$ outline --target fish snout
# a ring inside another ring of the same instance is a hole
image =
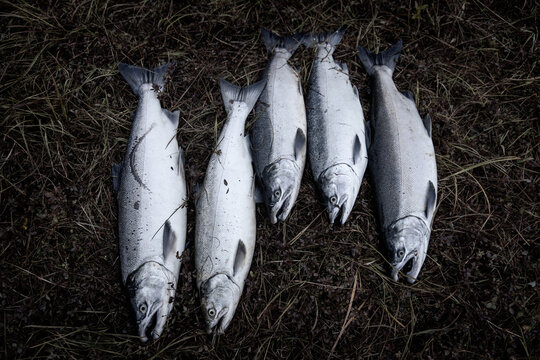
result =
[[[278,201],[270,203],[268,207],[269,211],[270,219],[272,224],[276,224],[278,220],[284,222],[288,216],[292,207],[291,198],[291,192],[287,192],[279,195],[282,197]]]
[[[207,325],[207,331],[210,335],[216,328],[219,334],[224,333],[219,331],[223,326],[223,321],[227,316],[229,312],[229,308],[227,307],[220,308],[215,306],[216,305],[212,304],[206,309]],[[227,326],[230,321],[228,319]]]

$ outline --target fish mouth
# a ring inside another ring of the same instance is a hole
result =
[[[415,282],[424,262],[425,256],[420,256],[419,252],[416,248],[415,250],[409,252],[401,262],[397,263],[391,264],[392,268],[391,276],[394,281],[398,282],[398,276],[400,271],[406,269],[406,274],[407,280],[411,285]]]
[[[288,216],[292,208],[290,199],[292,198],[289,193],[282,198],[279,202],[269,206],[270,219],[272,224],[276,224],[278,221],[284,222]]]
[[[224,307],[217,315],[216,318],[212,320],[207,322],[207,333],[210,334],[214,332],[215,332],[219,335],[220,335],[224,334],[225,330],[228,326],[231,320],[228,315],[229,309],[228,307]]]
[[[335,220],[341,215],[340,220],[342,226],[347,220],[351,212],[352,208],[347,201],[348,197],[344,196],[338,205],[333,205],[329,200],[328,205],[329,219],[331,224],[334,224]]]
[[[147,332],[149,329],[153,327],[152,331],[149,333],[154,340],[158,339],[161,334],[163,329],[164,323],[161,325],[162,321],[158,317],[158,312],[160,312],[162,305],[153,306],[149,315],[145,316],[142,320],[138,322],[140,340],[144,343],[148,341]]]

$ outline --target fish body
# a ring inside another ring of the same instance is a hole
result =
[[[254,189],[255,177],[252,166],[249,141],[245,134],[245,123],[250,112],[264,87],[264,80],[245,88],[240,88],[221,79],[221,91],[227,114],[227,119],[219,136],[217,146],[210,159],[204,182],[199,191],[196,207],[195,258],[197,273],[197,284],[200,294],[202,306],[209,333],[215,328],[221,334],[225,331],[233,317],[242,292],[245,280],[248,274],[254,252],[256,229]]]
[[[310,78],[307,101],[308,149],[312,173],[327,204],[331,224],[336,219],[341,211],[341,224],[345,223],[352,209],[359,191],[368,161],[364,117],[357,89],[351,84],[346,64],[338,64],[332,57],[335,47],[341,40],[345,30],[341,29],[335,32],[319,35],[305,36],[304,43],[311,47],[315,47],[317,51]]]
[[[183,205],[186,198],[183,152],[176,140],[179,112],[170,112],[161,108],[156,90],[164,86],[163,78],[169,66],[167,65],[152,70],[148,70],[124,64],[119,64],[119,70],[139,98],[138,107],[133,117],[133,123],[124,160],[121,165],[113,165],[113,179],[118,201],[119,248],[123,283],[127,287],[131,302],[135,312],[141,340],[146,342],[148,328],[155,322],[151,335],[155,340],[160,336],[172,307],[181,263],[178,257],[184,252],[186,233],[186,209]]]
[[[402,46],[401,41],[379,55],[359,47],[359,57],[372,81],[371,132],[371,143],[369,151],[371,172],[378,208],[378,216],[388,253],[389,261],[393,268],[392,277],[397,281],[399,272],[412,258],[412,268],[407,275],[410,283],[415,281],[421,269],[427,253],[436,200],[437,184],[437,173],[435,153],[431,136],[431,120],[428,115],[424,120],[420,117],[411,92],[402,93],[398,90],[392,77]]]
[[[270,60],[265,69],[263,78],[266,82],[266,86],[261,95],[256,108],[257,117],[251,129],[251,145],[256,174],[262,187],[263,197],[266,204],[271,222],[285,221],[291,210],[297,198],[299,191],[306,158],[306,114],[301,84],[298,72],[289,65],[288,61],[300,43],[298,37],[290,36],[281,38],[263,28],[262,33],[265,45],[271,55]]]

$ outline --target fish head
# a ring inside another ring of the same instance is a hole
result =
[[[289,214],[294,204],[299,186],[298,182],[300,178],[298,167],[294,161],[286,159],[282,159],[264,168],[262,179],[264,186],[264,196],[268,209],[269,216],[272,224],[276,224],[278,220],[285,221]]]
[[[333,224],[341,211],[341,224],[345,223],[353,208],[360,186],[358,177],[351,167],[345,164],[339,164],[329,168],[322,173],[319,177],[318,183],[324,198],[327,204],[330,222]]]
[[[176,280],[174,275],[162,265],[154,261],[150,261],[145,263],[129,275],[126,281],[126,285],[132,306],[135,312],[139,335],[143,343],[148,340],[147,334],[148,330],[153,339],[157,339],[162,333],[168,316],[172,308],[174,299]]]
[[[411,284],[415,282],[425,260],[429,243],[430,231],[427,222],[416,216],[408,216],[397,221],[390,225],[385,234],[385,239],[388,252],[388,257],[392,270],[391,274],[393,279],[397,282],[399,272],[411,261],[411,268],[407,273],[407,279]]]
[[[241,291],[238,285],[226,274],[217,274],[212,277],[201,284],[200,291],[202,308],[206,322],[208,334],[217,329],[218,334],[222,335],[229,325],[233,317],[238,304]]]

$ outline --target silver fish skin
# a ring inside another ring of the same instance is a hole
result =
[[[374,54],[361,47],[358,48],[358,55],[372,82],[371,126],[370,167],[378,208],[379,220],[387,249],[389,262],[392,267],[391,275],[397,282],[399,271],[411,260],[412,268],[407,274],[407,279],[411,284],[416,280],[426,258],[437,195],[437,171],[435,153],[431,136],[431,120],[428,114],[423,120],[418,112],[411,92],[402,93],[397,89],[392,77],[402,46],[401,41],[379,54]]]
[[[233,85],[222,79],[220,83],[221,91],[227,114],[227,119],[219,136],[217,146],[210,159],[203,185],[199,190],[196,206],[195,259],[197,274],[197,285],[200,293],[201,303],[209,334],[215,328],[219,334],[223,334],[233,317],[243,289],[245,280],[249,272],[255,245],[256,227],[254,189],[255,181],[248,137],[245,136],[245,124],[248,116],[264,87],[264,80],[245,88]]]
[[[148,70],[120,63],[119,70],[139,99],[137,110],[132,117],[133,122],[125,157],[121,165],[113,165],[113,180],[118,202],[119,249],[123,282],[127,288],[131,303],[135,312],[140,338],[144,342],[148,340],[147,331],[156,340],[163,331],[167,318],[172,308],[181,264],[179,257],[184,251],[187,225],[186,220],[187,209],[183,206],[186,199],[186,184],[184,170],[183,150],[179,147],[176,137],[179,118],[179,111],[171,112],[161,108],[156,91],[162,88],[164,84],[163,78],[170,65],[166,65],[152,70]]]
[[[261,186],[269,217],[272,224],[286,220],[297,198],[306,161],[306,113],[299,73],[288,64],[288,60],[293,54],[299,45],[301,40],[299,36],[292,36],[280,37],[265,29],[262,29],[262,36],[266,47],[270,55],[270,60],[266,67],[263,77],[266,82],[266,86],[261,95],[256,107],[257,116],[251,130],[251,144],[255,170]]]
[[[351,212],[358,194],[368,161],[366,138],[366,131],[363,112],[356,87],[351,84],[346,64],[338,64],[332,57],[336,45],[341,41],[345,29],[341,27],[339,31],[318,35],[304,35],[304,42],[307,46],[317,48],[316,56],[310,76],[307,100],[308,147],[311,168],[314,178],[318,185],[327,204],[330,222],[334,223],[341,210],[341,224],[345,223]]]

